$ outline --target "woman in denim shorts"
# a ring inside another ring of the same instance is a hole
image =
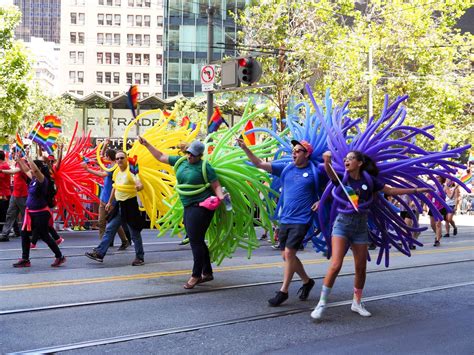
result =
[[[315,320],[321,319],[326,307],[327,299],[342,266],[344,257],[349,243],[351,247],[355,266],[354,294],[351,310],[365,317],[372,315],[365,308],[361,302],[363,288],[365,284],[368,247],[369,240],[367,223],[368,215],[363,210],[357,211],[349,209],[348,213],[339,213],[335,220],[332,232],[331,244],[332,250],[331,264],[325,277],[319,302],[310,316]],[[359,204],[369,201],[374,193],[381,191],[387,195],[393,195],[410,194],[429,191],[429,188],[397,188],[388,186],[382,183],[377,179],[378,169],[375,163],[366,155],[357,151],[350,151],[344,159],[344,166],[349,176],[346,184],[352,188],[358,197]],[[331,152],[325,152],[323,156],[326,172],[335,185],[340,185],[331,165]],[[372,183],[368,182],[364,176],[363,170],[372,176]],[[351,206],[349,202],[347,208]]]

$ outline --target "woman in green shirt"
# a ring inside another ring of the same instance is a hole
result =
[[[189,238],[194,260],[192,275],[188,281],[184,286],[185,289],[192,289],[196,284],[213,280],[213,275],[208,248],[205,242],[205,235],[214,215],[214,211],[201,206],[199,204],[214,194],[220,201],[225,197],[215,172],[210,164],[202,160],[205,147],[203,143],[199,141],[193,141],[186,150],[186,157],[176,156],[170,156],[153,147],[144,137],[138,136],[139,142],[146,147],[155,158],[162,163],[171,165],[175,167],[177,182],[176,188],[179,194],[182,203],[184,207],[184,223],[186,234]]]

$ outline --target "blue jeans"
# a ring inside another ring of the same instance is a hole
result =
[[[102,257],[105,256],[112,240],[117,232],[117,231],[122,224],[120,210],[111,220],[107,222],[106,229],[101,242],[97,248],[97,251]],[[136,258],[144,260],[144,252],[142,239],[140,231],[133,228],[127,222],[127,225],[131,234],[131,238],[133,242],[135,248]]]

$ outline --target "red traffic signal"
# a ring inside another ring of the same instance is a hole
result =
[[[240,83],[247,84],[249,85],[256,82],[260,79],[262,72],[260,63],[255,59],[251,57],[242,58],[238,59],[238,76]]]

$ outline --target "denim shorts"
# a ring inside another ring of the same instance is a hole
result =
[[[369,242],[367,219],[367,214],[344,214],[340,213],[336,218],[335,222],[333,227],[332,236],[337,236],[345,238],[350,244],[368,244]]]

